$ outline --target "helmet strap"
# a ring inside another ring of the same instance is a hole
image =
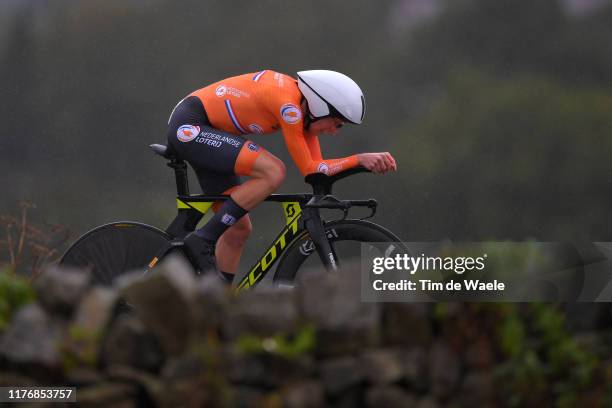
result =
[[[305,114],[304,117],[304,129],[308,129],[310,125],[315,119],[310,112],[306,99],[302,96],[300,105]]]
[[[304,129],[308,129],[310,125],[314,122],[325,118],[332,117],[338,118],[346,122],[350,122],[332,106],[328,105],[330,112],[328,115],[320,117],[314,117],[308,108],[308,104],[305,98],[302,95],[301,106],[303,111],[305,111],[304,120]]]

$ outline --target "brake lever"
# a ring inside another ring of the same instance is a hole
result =
[[[376,214],[377,208],[377,201],[374,199],[369,199],[368,202],[367,206],[371,211],[370,215],[358,219],[363,220],[371,218]]]
[[[347,219],[350,207],[346,208],[343,208],[342,211],[343,211],[343,215],[342,220],[346,220]]]

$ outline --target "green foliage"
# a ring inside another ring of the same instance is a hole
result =
[[[433,318],[438,322],[440,322],[447,318],[448,314],[448,307],[447,303],[443,302],[437,302],[434,304],[433,311]]]
[[[315,328],[311,325],[304,325],[298,330],[296,334],[291,336],[284,334],[279,334],[275,336],[262,338],[262,337],[251,335],[245,335],[239,338],[236,344],[239,350],[245,353],[269,353],[278,355],[289,358],[294,358],[309,352],[313,350],[315,345]]]
[[[193,357],[203,365],[198,370],[197,382],[192,392],[202,392],[202,390],[211,395],[212,401],[208,401],[205,405],[224,407],[229,406],[233,406],[232,402],[232,395],[230,389],[229,384],[225,375],[226,370],[222,356],[222,345],[218,337],[218,333],[213,330],[208,330],[205,335],[192,342],[189,346],[189,352],[186,354],[187,358]]]
[[[498,333],[502,351],[508,356],[508,360],[497,369],[500,382],[509,394],[513,406],[520,406],[540,400],[548,395],[553,395],[558,407],[574,406],[580,399],[580,394],[593,386],[594,374],[599,365],[597,358],[574,341],[564,327],[564,316],[555,304],[527,304],[523,310],[515,304],[502,305],[503,311]]]
[[[96,366],[98,357],[98,351],[101,339],[101,333],[96,331],[89,330],[79,326],[74,325],[69,328],[68,337],[59,345],[63,360],[62,360],[64,371],[68,372],[78,367],[83,366],[92,368]]]
[[[511,358],[517,358],[524,349],[525,348],[526,334],[524,325],[522,321],[516,313],[508,313],[505,319],[503,319],[499,329],[500,330],[501,346],[502,350]]]
[[[540,334],[551,367],[551,371],[556,375],[560,375],[569,376],[572,386],[584,387],[589,384],[593,373],[598,363],[596,357],[573,341],[564,328],[565,319],[563,314],[557,309],[544,304],[533,304],[532,309],[535,316],[534,327],[536,333]]]
[[[17,276],[9,271],[8,266],[4,269],[0,270],[0,332],[4,330],[9,323],[14,312],[20,307],[34,300],[35,294],[28,280]]]

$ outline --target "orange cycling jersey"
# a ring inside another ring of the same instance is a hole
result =
[[[301,108],[302,95],[294,78],[268,69],[264,71],[242,75],[225,79],[193,92],[190,96],[196,96],[201,100],[211,125],[216,128],[234,134],[269,134],[281,129],[289,152],[302,175],[319,172],[331,175],[358,165],[359,161],[356,155],[338,159],[322,159],[318,135],[305,130],[303,121],[304,113]]]

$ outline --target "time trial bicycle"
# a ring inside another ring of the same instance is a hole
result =
[[[329,176],[319,173],[308,175],[304,181],[312,186],[313,193],[291,194],[272,194],[264,201],[281,203],[285,219],[284,226],[262,256],[241,279],[233,281],[237,292],[258,285],[270,271],[274,270],[272,281],[274,285],[293,286],[299,271],[306,269],[307,259],[314,259],[315,263],[331,271],[336,270],[346,259],[358,257],[362,243],[368,243],[370,249],[378,251],[384,256],[391,256],[405,249],[397,236],[387,229],[366,219],[374,217],[377,209],[376,199],[350,200],[341,200],[332,195],[332,187],[337,181],[352,175],[369,171],[361,166]],[[187,164],[170,153],[165,145],[153,144],[149,147],[157,154],[168,160],[167,165],[174,170],[177,192],[177,215],[165,231],[143,223],[128,221],[114,222],[97,227],[78,238],[68,249],[60,260],[60,264],[79,267],[91,273],[93,283],[109,286],[119,276],[130,271],[141,270],[145,273],[172,252],[184,253],[182,239],[194,229],[215,202],[227,200],[230,195],[193,195],[189,192]],[[344,212],[341,218],[328,221],[323,218],[321,212],[328,209]],[[365,208],[370,212],[362,218],[348,218],[349,210],[357,207]]]

